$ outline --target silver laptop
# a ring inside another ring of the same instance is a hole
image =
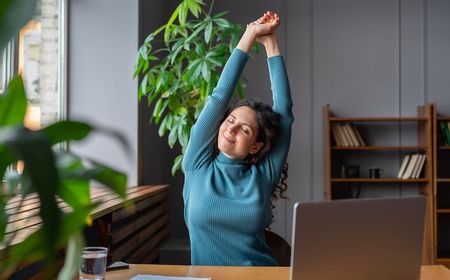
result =
[[[410,197],[408,198],[371,199],[338,200],[325,202],[314,202],[296,203],[294,207],[291,264],[291,280],[381,280],[409,280],[417,280],[420,276],[426,199],[422,197]]]

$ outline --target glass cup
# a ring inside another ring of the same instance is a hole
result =
[[[106,264],[108,249],[104,247],[85,247],[82,252],[80,264],[79,275],[79,280],[101,280],[105,279]]]

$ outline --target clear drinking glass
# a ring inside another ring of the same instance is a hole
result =
[[[107,259],[108,249],[104,247],[85,247],[82,252],[79,273],[79,279],[82,280],[101,280],[105,279],[106,263]]]

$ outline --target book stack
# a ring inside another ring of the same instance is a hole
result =
[[[439,124],[440,144],[446,146],[450,146],[450,122],[446,121],[440,121]]]
[[[332,133],[336,146],[347,147],[358,147],[366,145],[359,132],[355,127],[355,126],[349,123],[333,123],[331,126]]]
[[[426,155],[417,153],[415,154],[411,154],[405,155],[404,159],[403,160],[399,171],[397,177],[403,179],[415,179],[419,178],[423,168],[426,159]]]

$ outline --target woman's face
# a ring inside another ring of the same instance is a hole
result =
[[[259,127],[256,114],[254,110],[245,106],[237,108],[230,113],[221,125],[219,129],[218,142],[218,146],[219,150],[232,159],[244,159],[249,154],[253,154],[257,153],[264,143],[256,141],[259,131]]]

